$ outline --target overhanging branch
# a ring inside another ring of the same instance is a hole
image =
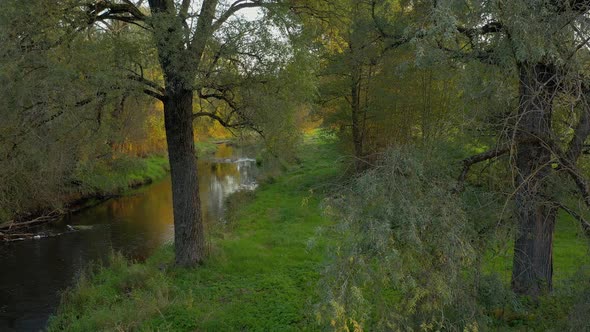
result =
[[[477,154],[465,159],[462,161],[463,169],[457,181],[457,185],[454,191],[459,192],[463,191],[464,187],[464,183],[466,179],[468,173],[471,167],[475,164],[481,162],[498,157],[511,151],[513,144],[512,142],[505,144],[481,153]]]
[[[133,72],[126,77],[129,79],[143,84],[152,89],[153,89],[163,95],[167,94],[166,93],[166,89],[155,82]]]
[[[243,9],[249,8],[268,7],[272,3],[266,3],[261,0],[237,0],[213,23],[212,27],[212,31],[218,30],[228,19],[239,11]]]
[[[590,223],[587,221],[579,214],[572,209],[558,202],[554,202],[555,206],[556,205],[564,211],[571,215],[571,216],[579,222],[584,232],[587,236],[590,236]]]

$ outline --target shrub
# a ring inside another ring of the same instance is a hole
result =
[[[320,320],[339,330],[398,330],[477,329],[478,310],[475,304],[476,293],[471,273],[464,273],[476,263],[476,252],[472,245],[477,234],[468,219],[460,197],[451,192],[456,181],[440,165],[445,164],[434,155],[400,148],[385,152],[378,166],[353,180],[346,193],[328,202],[327,210],[340,220],[335,230],[341,240],[335,247],[333,260],[324,273],[322,288],[327,290],[318,312]]]

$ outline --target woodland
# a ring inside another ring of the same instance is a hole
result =
[[[90,199],[106,199],[170,174],[174,230],[173,243],[157,250],[145,261],[134,261],[113,252],[110,263],[88,269],[62,296],[60,306],[49,321],[48,330],[245,331],[333,330],[338,331],[590,331],[590,144],[590,0],[2,0],[0,8],[0,240],[8,242],[35,234],[30,226],[54,221]],[[203,220],[198,162],[218,140],[257,145],[256,163],[264,169],[259,188],[249,193],[238,192],[227,198],[230,225],[214,225]]]

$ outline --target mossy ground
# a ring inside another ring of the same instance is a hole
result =
[[[315,140],[304,145],[301,152],[302,162],[292,166],[281,176],[261,186],[250,200],[233,215],[229,226],[210,230],[210,256],[203,266],[191,269],[172,267],[173,253],[170,247],[162,248],[145,263],[130,264],[117,255],[109,268],[100,268],[89,277],[81,279],[77,287],[65,294],[63,303],[56,317],[52,318],[49,329],[75,331],[108,330],[215,331],[238,330],[261,331],[283,331],[312,329],[315,325],[311,310],[323,260],[325,256],[325,240],[309,245],[317,229],[330,223],[323,215],[320,206],[322,186],[339,173],[338,155],[332,144]]]

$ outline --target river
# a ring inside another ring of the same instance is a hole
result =
[[[65,217],[52,228],[65,229],[70,225],[82,229],[55,237],[0,244],[0,331],[38,331],[44,329],[50,315],[54,313],[59,303],[60,292],[72,285],[86,266],[93,261],[105,261],[112,251],[117,251],[132,259],[143,260],[161,245],[171,241],[173,237],[172,197],[169,177],[155,183],[141,188],[132,194],[112,199],[95,206]],[[253,190],[256,186],[257,169],[254,160],[246,158],[246,151],[222,143],[213,157],[199,160],[200,187],[204,218],[206,222],[219,222],[223,220],[225,198],[230,194],[239,190]]]

